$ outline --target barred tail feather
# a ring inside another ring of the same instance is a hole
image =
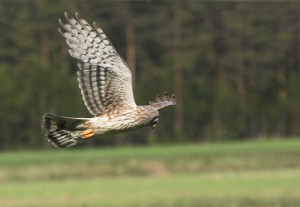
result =
[[[51,114],[45,114],[43,117],[42,129],[43,128],[47,131],[46,133],[46,137],[47,137],[49,142],[50,142],[56,147],[64,148],[73,146],[84,141],[85,140],[83,136],[87,134],[83,133],[86,131],[91,131],[86,128],[85,124],[88,119],[78,118],[64,117]],[[94,135],[90,133],[89,135]]]

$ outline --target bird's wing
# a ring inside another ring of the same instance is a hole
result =
[[[157,110],[163,108],[167,106],[174,105],[176,105],[176,97],[174,93],[171,97],[168,93],[164,92],[162,95],[157,95],[156,98],[155,102],[149,102],[150,105]]]
[[[66,22],[60,19],[59,20],[62,27],[58,29],[63,36],[64,36],[69,47],[70,47],[69,52],[71,56],[79,60],[78,66],[79,68],[78,75],[79,87],[80,87],[84,102],[91,114],[98,116],[104,111],[113,106],[126,104],[136,106],[133,94],[131,73],[126,63],[119,55],[100,27],[94,22],[92,27],[76,13],[76,19],[65,13]]]

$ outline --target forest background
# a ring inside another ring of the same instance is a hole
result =
[[[65,10],[72,15],[77,11],[90,23],[97,22],[107,35],[121,56],[126,60],[133,74],[135,100],[138,104],[143,105],[154,99],[157,94],[166,91],[177,94],[177,105],[162,110],[158,127],[154,130],[146,128],[120,135],[110,135],[92,139],[83,146],[89,146],[129,144],[145,144],[210,142],[266,138],[271,137],[293,137],[300,135],[300,11],[300,3],[296,1],[282,2],[221,2],[199,1],[98,1],[81,0],[69,1],[48,0],[42,1],[35,0],[29,1],[1,0],[0,8],[0,149],[22,149],[51,147],[45,138],[41,125],[41,117],[46,112],[67,116],[91,117],[82,100],[76,77],[77,61],[70,57],[65,40],[58,32],[58,18],[63,18]]]

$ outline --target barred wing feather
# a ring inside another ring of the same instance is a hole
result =
[[[69,51],[70,55],[81,61],[78,65],[79,69],[78,74],[79,87],[80,87],[84,102],[91,114],[97,116],[112,106],[125,104],[136,105],[135,102],[132,89],[132,80],[130,71],[126,63],[118,54],[104,33],[96,23],[93,23],[94,28],[92,27],[76,13],[76,19],[65,13],[66,22],[60,19],[59,20],[62,27],[59,31],[66,39],[67,44],[70,48]]]

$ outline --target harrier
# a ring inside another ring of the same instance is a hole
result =
[[[89,111],[94,117],[92,118],[76,118],[59,116],[46,113],[43,117],[42,128],[46,130],[46,137],[54,146],[63,148],[73,146],[95,135],[100,135],[115,132],[124,132],[146,126],[151,126],[152,130],[158,124],[159,116],[158,109],[171,105],[176,105],[176,99],[174,94],[171,96],[166,93],[156,96],[156,100],[148,105],[140,106],[136,105],[133,94],[131,73],[126,63],[119,55],[100,27],[94,22],[92,27],[76,12],[76,19],[65,13],[65,20],[59,19],[60,26],[59,32],[64,36],[69,47],[69,52],[71,56],[79,60],[78,67],[78,80],[84,102]]]

